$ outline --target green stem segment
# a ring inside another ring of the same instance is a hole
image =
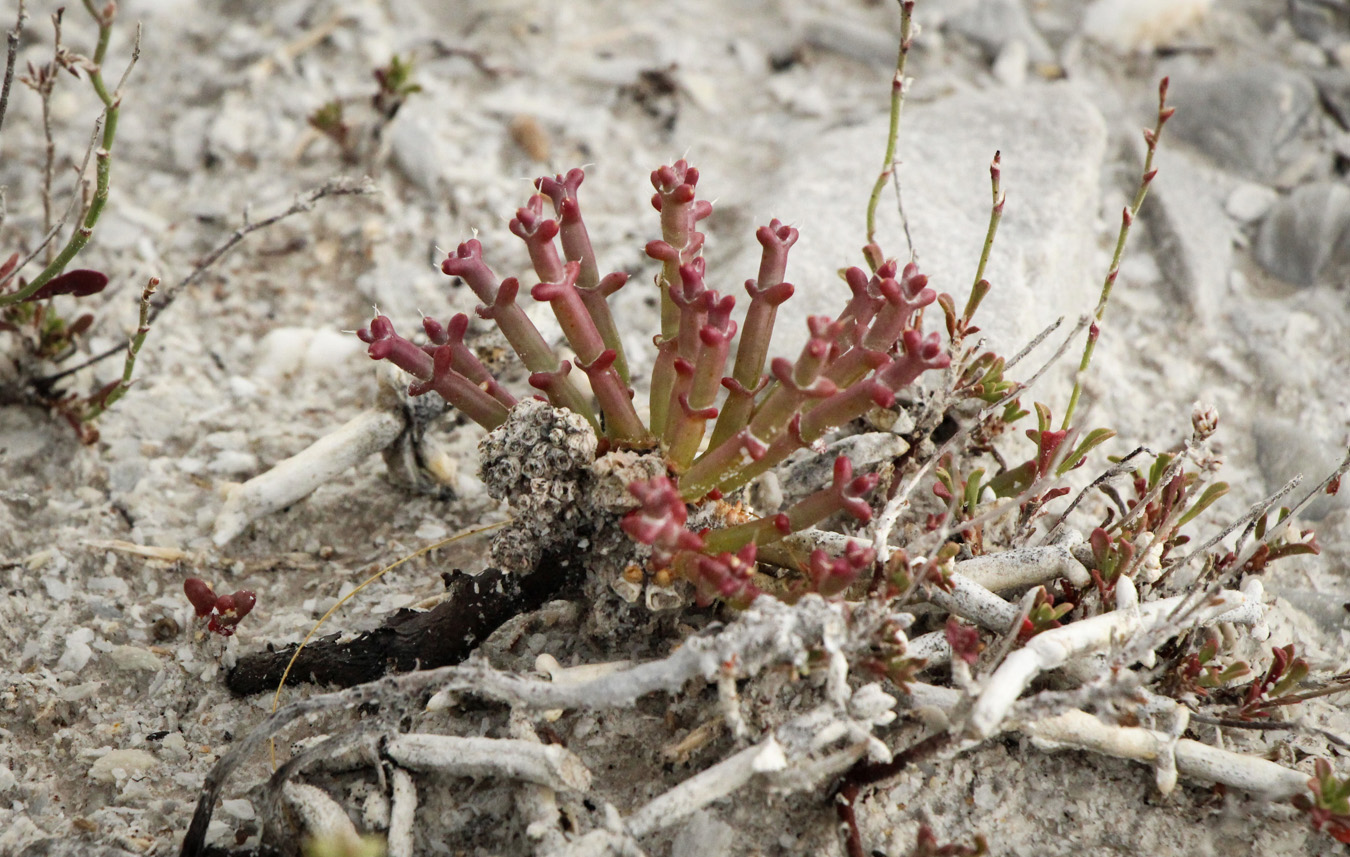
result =
[[[1153,129],[1145,129],[1143,133],[1147,148],[1141,179],[1131,205],[1123,210],[1122,219],[1110,268],[1104,280],[1094,315],[1094,322],[1089,326],[1088,336],[1069,402],[1060,428],[1065,429],[1070,427],[1094,351],[1112,289],[1117,279],[1131,227],[1142,205],[1157,171],[1153,166],[1157,145],[1166,121],[1175,113],[1175,108],[1167,106],[1166,102],[1169,80],[1164,76],[1159,85],[1159,104],[1156,123]]]
[[[150,329],[151,299],[160,283],[159,277],[151,277],[143,291],[140,301],[140,312],[138,329],[129,341],[121,379],[115,382],[102,393],[92,397],[90,407],[81,417],[82,421],[88,423],[93,422],[122,397],[131,386],[136,360]]]
[[[96,11],[91,0],[85,0],[84,5],[99,25],[99,35],[89,76],[94,90],[104,105],[103,129],[99,147],[96,152],[96,188],[89,207],[65,246],[47,266],[21,290],[0,296],[0,307],[13,305],[26,300],[63,271],[88,243],[108,199],[112,149],[115,140],[121,101],[120,89],[111,93],[107,90],[102,71],[111,33],[113,18],[112,14],[104,15]],[[140,51],[137,46],[127,72],[137,60]]]
[[[905,92],[905,69],[908,55],[912,42],[912,15],[915,4],[914,0],[900,0],[901,18],[901,36],[892,88],[888,137],[884,161],[868,201],[866,224],[866,239],[869,247],[875,247],[876,211],[885,186],[893,176],[900,120]],[[874,272],[882,261],[880,252],[866,254],[871,268]]]

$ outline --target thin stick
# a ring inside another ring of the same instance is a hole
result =
[[[875,525],[872,546],[879,562],[883,568],[890,556],[889,538],[902,510],[908,502],[909,495],[931,468],[968,436],[973,429],[1008,403],[1025,393],[1065,352],[1072,341],[1088,322],[1085,316],[1048,359],[1027,381],[1011,390],[997,401],[985,407],[965,426],[959,430],[940,447],[935,454],[913,473],[897,493],[889,500],[879,516]],[[1063,320],[1059,319],[1037,338],[1036,342],[1041,341],[1048,332],[1058,327]]]
[[[888,138],[884,161],[869,198],[866,221],[866,241],[869,246],[875,246],[876,210],[886,184],[894,174],[900,120],[906,87],[905,82],[905,69],[908,53],[912,44],[912,15],[916,0],[900,0],[901,20],[901,35],[892,87]],[[882,262],[882,253],[867,254],[870,267],[874,272]]]
[[[1145,129],[1144,134],[1147,150],[1141,180],[1131,205],[1124,210],[1110,269],[1104,281],[1095,313],[1095,321],[1090,329],[1069,402],[1060,428],[1066,429],[1070,426],[1082,389],[1100,331],[1106,307],[1113,287],[1118,277],[1121,263],[1131,227],[1144,201],[1151,183],[1157,172],[1152,166],[1158,141],[1165,123],[1174,113],[1176,109],[1166,106],[1166,99],[1169,81],[1165,76],[1159,84],[1159,104],[1156,123],[1153,129]]]
[[[1039,540],[1039,544],[1053,544],[1068,517],[1077,507],[1090,491],[1118,476],[1133,469],[1129,463],[1137,456],[1150,451],[1147,447],[1139,446],[1123,457],[1081,490],[1077,494],[1058,519],[1053,527]]]
[[[62,51],[61,38],[61,26],[64,8],[59,8],[52,16],[54,35],[53,60],[46,68],[38,73],[38,78],[34,83],[40,99],[45,149],[42,194],[44,231],[50,231],[52,226],[52,186],[54,177],[55,157],[55,144],[52,134],[50,102],[56,79],[60,69],[59,63]],[[49,264],[55,254],[54,246],[48,244],[46,260]]]
[[[131,386],[136,359],[150,329],[151,299],[161,281],[158,277],[150,277],[141,297],[138,329],[128,342],[122,377],[106,394],[95,394],[93,407],[80,417],[83,422],[91,422],[95,420],[124,395]]]
[[[152,306],[149,321],[152,325],[160,314],[169,307],[175,298],[187,288],[195,283],[218,261],[251,233],[268,227],[295,214],[310,211],[317,201],[330,196],[362,195],[376,192],[374,185],[370,181],[351,182],[341,179],[334,179],[322,186],[300,195],[290,207],[279,214],[255,223],[247,222],[236,230],[201,261],[192,272],[174,287],[165,291],[159,303]],[[98,363],[122,351],[123,346],[117,345],[89,358],[81,363],[54,374],[37,379],[39,383],[49,385],[76,372]]]
[[[3,83],[0,87],[0,127],[2,127],[7,108],[9,96],[12,84],[19,43],[27,17],[25,6],[25,0],[18,0],[18,11],[14,27],[7,33],[7,45],[6,62]]]

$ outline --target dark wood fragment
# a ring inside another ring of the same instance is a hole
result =
[[[287,678],[287,684],[310,682],[344,688],[376,680],[388,672],[430,669],[460,663],[497,628],[516,615],[537,609],[576,582],[583,564],[546,556],[534,570],[522,576],[490,568],[477,575],[459,574],[448,582],[447,598],[431,611],[400,610],[380,627],[346,642],[338,642],[340,635],[325,637],[306,644]],[[293,645],[278,651],[258,652],[242,656],[226,677],[226,685],[237,697],[275,690],[297,647]]]

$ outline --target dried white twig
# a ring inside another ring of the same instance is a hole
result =
[[[388,409],[371,409],[359,415],[297,454],[280,462],[270,470],[232,489],[216,519],[212,540],[218,546],[223,546],[244,531],[253,521],[293,504],[370,455],[387,447],[403,432],[406,423],[402,413]]]
[[[590,787],[591,774],[579,758],[563,747],[512,739],[473,738],[428,734],[399,734],[387,739],[385,751],[397,764],[414,771],[430,771],[451,776],[503,778],[537,784],[558,791],[586,792]]]
[[[515,799],[517,811],[525,826],[527,836],[535,845],[535,853],[542,855],[549,854],[566,846],[567,841],[560,825],[561,817],[555,791],[545,786],[523,782],[516,792]],[[509,731],[513,738],[526,744],[541,745],[540,741],[533,727],[521,712],[511,712]]]
[[[1190,739],[1176,739],[1170,734],[1142,728],[1111,725],[1088,713],[1075,710],[1031,723],[1022,724],[1019,728],[1043,749],[1083,749],[1120,758],[1156,763],[1162,755],[1172,755],[1175,760],[1175,771],[1190,778],[1219,783],[1256,794],[1271,800],[1282,800],[1307,791],[1309,775],[1254,756],[1249,756],[1221,749]]]
[[[359,842],[360,837],[345,810],[322,789],[303,783],[288,782],[283,786],[282,793],[287,805],[298,818],[305,831],[311,838],[345,841],[351,843]]]
[[[710,768],[693,776],[649,802],[630,816],[627,822],[628,829],[635,838],[640,838],[677,822],[703,807],[740,789],[758,774],[781,770],[789,763],[782,749],[775,737],[771,737],[735,754]]]
[[[410,774],[402,768],[395,767],[392,771],[392,798],[389,825],[386,843],[387,857],[413,857],[413,827],[418,800],[416,787]]]
[[[1138,605],[1132,581],[1123,576],[1116,582],[1117,610],[1046,631],[1032,638],[1023,648],[1011,653],[988,679],[971,712],[969,730],[972,737],[987,738],[998,730],[1012,705],[1035,677],[1043,672],[1061,667],[1074,658],[1101,650],[1170,621],[1178,631],[1210,621],[1250,622],[1254,613],[1260,614],[1259,598],[1250,598],[1253,593],[1223,591],[1183,621],[1174,620],[1169,614],[1185,599],[1183,595]]]

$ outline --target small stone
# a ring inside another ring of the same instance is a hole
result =
[[[156,756],[144,750],[129,748],[111,750],[94,762],[88,773],[90,778],[100,782],[109,783],[151,770],[160,764]]]
[[[256,817],[256,813],[252,804],[249,800],[243,799],[232,799],[223,801],[220,806],[222,813],[236,819],[243,821],[251,820]]]
[[[993,286],[975,319],[992,350],[1010,355],[1062,314],[1090,310],[1097,291],[1083,271],[1095,271],[1101,166],[1106,148],[1106,126],[1100,113],[1073,85],[1029,83],[1019,88],[960,94],[906,106],[899,147],[904,154],[899,173],[906,212],[920,268],[935,289],[952,293],[960,306],[968,292],[988,225],[990,192],[989,165],[995,151],[1002,149],[1002,187],[1009,199],[987,271]],[[883,113],[866,122],[803,141],[780,171],[767,175],[764,195],[776,198],[775,216],[801,225],[799,239],[789,258],[787,278],[794,283],[820,283],[820,288],[802,288],[780,308],[772,345],[776,354],[797,355],[807,336],[807,315],[838,315],[840,304],[837,270],[863,262],[859,253],[859,214],[855,201],[868,197],[876,174],[857,165],[871,163],[889,122]],[[878,238],[888,255],[908,256],[904,234],[893,202],[878,207]],[[761,249],[750,241],[732,269],[755,271]]]
[[[1253,246],[1253,252],[1258,263],[1270,273],[1294,285],[1309,286],[1319,284],[1343,287],[1350,275],[1350,187],[1338,182],[1319,182],[1301,186],[1274,204],[1262,223]]]
[[[731,854],[736,837],[736,830],[719,819],[709,810],[698,810],[680,824],[678,833],[671,848],[672,857],[720,857]]]
[[[1167,129],[1209,157],[1213,162],[1241,176],[1268,182],[1289,180],[1283,173],[1304,163],[1304,154],[1297,142],[1315,118],[1319,92],[1308,76],[1277,64],[1255,62],[1241,67],[1200,70],[1193,65],[1181,64],[1171,71],[1172,83],[1169,100],[1178,110]]]
[[[141,647],[129,645],[115,646],[108,654],[117,669],[127,671],[157,671],[160,666],[160,659],[149,651]]]
[[[1278,198],[1278,192],[1267,186],[1249,182],[1241,182],[1233,189],[1224,204],[1225,211],[1233,218],[1241,223],[1252,223],[1264,216]]]
[[[1029,57],[1026,44],[1021,41],[1009,41],[999,53],[991,68],[991,72],[996,80],[1005,86],[1012,87],[1018,87],[1026,83]]]
[[[1286,0],[1289,19],[1295,32],[1302,38],[1325,49],[1333,50],[1350,44],[1350,6],[1318,0]]]
[[[1211,7],[1211,0],[1097,0],[1087,9],[1082,29],[1085,36],[1122,54],[1151,52],[1159,46],[1171,44],[1179,38],[1183,32],[1203,19]]]
[[[93,651],[89,644],[95,637],[94,630],[87,628],[77,628],[66,636],[66,648],[55,666],[59,670],[69,670],[77,673],[85,667],[93,655]]]
[[[1253,424],[1253,434],[1256,440],[1257,462],[1265,481],[1266,491],[1271,492],[1277,490],[1293,477],[1301,474],[1304,478],[1297,495],[1315,485],[1338,466],[1344,453],[1337,428],[1313,412],[1306,412],[1298,420],[1282,417],[1267,417],[1259,419]],[[1319,521],[1330,512],[1350,505],[1350,492],[1343,491],[1336,495],[1319,494],[1299,515],[1305,521]]]
[[[1162,178],[1152,184],[1153,197],[1142,211],[1153,237],[1159,272],[1172,288],[1177,299],[1186,303],[1202,318],[1210,318],[1221,310],[1228,283],[1227,275],[1232,266],[1232,249],[1237,233],[1231,220],[1224,216],[1225,175],[1181,152],[1174,151],[1158,156]]]
[[[947,26],[977,44],[991,62],[1003,56],[1011,45],[1020,43],[1023,56],[1039,64],[1053,63],[1056,59],[1054,51],[1036,26],[1019,0],[988,0],[974,4],[947,20]]]

